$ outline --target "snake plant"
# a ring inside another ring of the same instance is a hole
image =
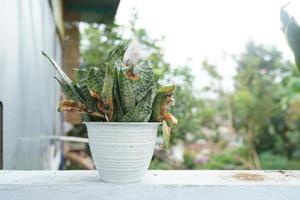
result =
[[[289,46],[293,52],[294,53],[295,61],[298,70],[300,73],[300,27],[294,17],[290,16],[286,10],[284,8],[288,5],[281,7],[281,11],[280,14],[282,26],[282,30],[285,35]]]
[[[82,113],[84,121],[115,122],[162,122],[163,128],[164,147],[168,147],[170,138],[171,128],[177,125],[177,119],[168,112],[168,107],[174,104],[174,100],[172,96],[175,90],[175,86],[173,85],[162,87],[158,85],[153,73],[150,63],[146,60],[134,65],[124,64],[123,57],[127,47],[126,45],[120,44],[111,51],[103,65],[81,68],[75,71],[75,78],[72,82],[69,77],[65,74],[61,68],[53,59],[43,52],[42,53],[50,62],[57,71],[58,77],[55,77],[59,83],[67,99],[61,102],[57,111],[68,111]]]

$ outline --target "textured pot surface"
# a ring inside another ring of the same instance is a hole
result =
[[[157,129],[160,123],[127,123],[111,122],[107,123],[99,122],[89,122],[85,123],[87,127],[90,147],[95,164],[100,176],[100,179],[106,182],[121,183],[137,182],[142,180],[145,173],[149,166],[154,150],[157,132]]]

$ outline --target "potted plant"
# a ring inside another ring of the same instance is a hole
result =
[[[175,89],[174,85],[163,87],[159,86],[154,76],[150,63],[146,60],[142,61],[135,65],[128,60],[124,64],[123,59],[127,46],[121,43],[111,51],[103,65],[90,67],[81,68],[75,71],[75,80],[72,82],[57,63],[43,52],[42,53],[51,63],[58,73],[58,77],[55,77],[59,83],[67,99],[62,101],[59,106],[58,111],[68,111],[82,113],[84,123],[87,127],[89,140],[92,156],[101,179],[106,182],[124,183],[141,181],[150,163],[154,150],[158,126],[162,124],[164,142],[164,146],[168,146],[170,138],[170,134],[171,128],[177,124],[177,120],[168,111],[168,107],[174,103],[172,96]]]

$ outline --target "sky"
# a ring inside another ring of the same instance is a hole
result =
[[[243,52],[245,45],[250,39],[260,44],[273,45],[283,52],[286,59],[292,59],[292,54],[287,45],[284,37],[280,29],[280,22],[279,15],[280,7],[290,2],[288,9],[297,19],[300,19],[300,13],[296,12],[296,8],[300,8],[300,2],[296,0],[227,0],[225,1],[219,0],[121,0],[116,17],[116,22],[122,25],[128,26],[132,11],[135,7],[139,14],[139,18],[137,22],[137,26],[146,29],[151,37],[156,38],[166,37],[162,43],[165,55],[165,59],[174,67],[186,64],[188,60],[191,67],[196,78],[195,82],[195,86],[203,86],[210,83],[207,77],[201,70],[201,63],[205,58],[209,63],[217,65],[219,73],[224,77],[223,84],[224,89],[229,91],[233,89],[233,83],[232,78],[235,74],[236,67],[231,58],[232,55],[237,55]]]

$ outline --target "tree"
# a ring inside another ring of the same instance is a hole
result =
[[[253,42],[249,42],[246,47],[246,52],[235,59],[238,66],[235,78],[235,91],[232,96],[232,101],[233,123],[235,128],[238,132],[243,134],[246,143],[248,147],[249,153],[248,158],[256,170],[261,168],[258,151],[270,150],[275,148],[274,146],[279,140],[286,141],[285,134],[279,131],[280,126],[284,126],[282,118],[281,99],[283,97],[282,88],[282,82],[287,76],[289,72],[289,63],[283,60],[281,53],[274,48],[268,48],[261,45],[257,45]]]

